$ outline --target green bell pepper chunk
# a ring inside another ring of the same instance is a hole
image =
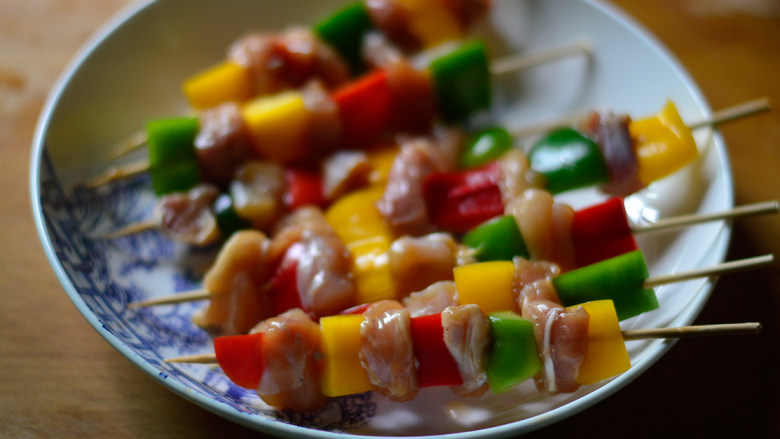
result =
[[[249,228],[251,223],[240,216],[234,211],[232,197],[224,193],[219,195],[215,202],[213,207],[215,214],[218,226],[223,237],[226,238],[228,237],[237,231]]]
[[[566,307],[598,300],[612,300],[615,306],[618,317],[621,321],[629,318],[658,308],[659,304],[654,291],[643,286],[645,280],[649,276],[647,266],[641,251],[636,250],[585,267],[570,271],[553,278],[552,282],[562,303]]]
[[[479,262],[503,260],[511,260],[516,256],[521,256],[525,258],[531,258],[514,216],[508,215],[490,220],[469,231],[462,239],[462,243],[475,250],[475,257]]]
[[[486,372],[489,385],[493,393],[500,393],[508,390],[537,374],[541,369],[541,363],[538,356],[532,323],[513,312],[507,311],[501,311],[488,314],[491,330],[492,346],[488,355]]]
[[[547,180],[547,190],[554,194],[574,189],[606,183],[609,179],[609,174],[606,162],[596,143],[586,136],[571,128],[556,129],[535,143],[528,155],[530,167],[545,176]]]
[[[365,70],[362,55],[362,46],[365,34],[374,28],[372,21],[362,1],[358,1],[348,5],[314,25],[314,31],[322,40],[330,44],[344,59],[350,67],[353,74],[357,74]]]
[[[472,41],[464,44],[456,50],[434,60],[430,65],[429,70],[433,80],[434,93],[441,117],[445,122],[456,123],[465,120],[479,110],[489,108],[491,101],[491,95],[490,76],[487,56],[484,44],[479,41]]]
[[[470,137],[460,157],[460,168],[470,168],[480,166],[499,158],[512,148],[513,143],[513,139],[510,133],[505,129],[498,127],[492,127],[483,130]]]
[[[181,118],[163,119],[148,122],[147,127],[150,171],[154,191],[158,196],[173,192],[185,191],[200,183],[200,172],[194,144],[200,125],[197,117],[179,117]]]

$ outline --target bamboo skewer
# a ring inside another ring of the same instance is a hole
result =
[[[116,151],[110,156],[110,160],[115,160],[146,145],[148,138],[145,130],[140,130],[120,142],[113,148]]]
[[[146,159],[141,161],[123,166],[112,166],[106,171],[90,179],[83,183],[83,186],[88,189],[93,189],[114,181],[139,175],[148,172],[149,168],[149,163]]]
[[[652,232],[679,227],[704,223],[713,221],[780,212],[780,202],[774,201],[760,202],[733,208],[722,212],[695,214],[686,215],[662,219],[654,223],[631,226],[630,230],[632,234],[636,234]],[[149,219],[149,220],[132,224],[109,233],[101,237],[106,240],[111,240],[138,233],[156,229],[159,225],[155,219]]]
[[[589,43],[585,41],[550,49],[537,53],[530,54],[520,53],[508,55],[490,62],[490,73],[495,76],[516,72],[547,63],[581,54],[588,55],[592,52],[592,48]]]
[[[743,335],[756,334],[760,332],[762,328],[761,324],[756,322],[747,322],[749,323],[703,325],[676,327],[651,329],[631,330],[622,331],[624,340],[634,340],[664,338],[683,338],[703,336],[726,335]]]
[[[757,268],[774,263],[774,256],[770,254],[761,256],[723,263],[708,267],[682,272],[665,275],[661,275],[647,278],[643,283],[643,287],[648,288],[652,288],[656,286],[716,275],[727,274]],[[135,309],[152,306],[181,303],[200,300],[205,300],[210,298],[210,292],[205,289],[198,289],[189,291],[182,292],[160,297],[147,299],[142,301],[134,302],[128,304],[128,309]]]
[[[120,229],[107,234],[102,237],[105,240],[111,240],[126,236],[137,233],[153,230],[158,228],[158,224],[155,219],[151,219],[146,221],[130,224],[127,226]]]
[[[689,125],[689,129],[693,130],[707,126],[712,126],[731,121],[765,111],[767,111],[771,108],[769,99],[766,97],[762,97],[714,112],[711,118],[700,121]]]
[[[661,328],[633,330],[624,330],[622,333],[624,340],[634,340],[668,338],[684,338],[708,336],[747,335],[758,334],[762,328],[761,324],[757,322],[745,322],[747,323],[725,324],[716,324]],[[165,359],[164,361],[168,363],[211,364],[217,363],[216,355],[212,353],[206,353]]]
[[[770,254],[740,260],[727,262],[713,266],[688,271],[665,275],[661,275],[649,278],[644,281],[643,286],[649,288],[665,284],[680,282],[688,280],[716,275],[727,274],[756,268],[768,265],[774,263],[774,256]]]
[[[668,229],[678,227],[685,226],[726,219],[731,219],[748,216],[775,213],[780,212],[780,202],[776,201],[770,201],[750,204],[733,208],[725,211],[713,213],[702,213],[685,215],[663,219],[653,223],[633,226],[631,228],[632,234],[636,234]]]
[[[197,290],[192,290],[161,297],[153,298],[141,301],[129,303],[128,306],[129,309],[136,309],[150,306],[154,306],[168,304],[174,304],[202,300],[209,299],[211,295],[211,292],[205,289],[195,289]]]
[[[711,117],[695,122],[687,124],[688,128],[692,131],[702,128],[715,126],[735,120],[763,112],[771,109],[770,103],[768,97],[763,97],[749,101],[722,109],[714,112]],[[525,137],[541,133],[560,126],[571,126],[588,114],[588,111],[582,111],[555,119],[538,123],[531,124],[523,127],[515,128],[509,130],[514,137]]]

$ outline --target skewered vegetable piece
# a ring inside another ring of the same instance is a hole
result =
[[[454,279],[457,287],[459,304],[476,304],[486,313],[497,311],[508,311],[516,309],[516,301],[513,288],[515,273],[514,264],[509,261],[492,261],[459,266],[453,269]]]
[[[463,236],[462,243],[475,251],[474,256],[476,260],[482,262],[494,260],[511,260],[516,256],[529,258],[530,256],[514,216],[506,215],[488,221],[476,227]]]
[[[532,324],[515,313],[507,311],[488,313],[492,342],[492,347],[487,362],[487,376],[491,391],[495,393],[500,393],[508,390],[537,374],[542,369],[536,350],[536,343]]]
[[[149,148],[149,165],[154,190],[157,195],[173,192],[189,190],[200,182],[199,168],[193,145],[199,128],[198,118],[184,117],[178,118],[156,120],[148,123],[147,128]]]
[[[500,127],[491,127],[482,130],[470,137],[460,157],[460,168],[472,168],[484,165],[501,157],[513,147],[513,138],[509,132],[505,129]]]
[[[620,321],[660,307],[658,301],[653,290],[644,286],[644,282],[649,276],[647,267],[641,252],[638,250],[568,272],[553,278],[553,283],[563,306],[569,306],[597,300],[609,299],[613,301]]]
[[[627,371],[631,366],[630,360],[619,324],[614,302],[607,300],[600,300],[580,304],[589,315],[588,324],[588,341],[583,360],[580,365],[577,380],[581,385],[587,385],[594,384]]]
[[[324,395],[334,397],[373,390],[366,372],[360,361],[359,354],[362,342],[360,332],[360,327],[365,318],[361,315],[339,315],[320,318],[320,325],[322,329],[322,353],[324,357],[321,388]]]
[[[671,174],[698,158],[698,150],[690,129],[683,122],[673,102],[667,101],[663,108],[655,115],[632,122],[629,126],[630,134],[638,141],[635,147],[638,163],[638,178],[646,186],[653,182]]]
[[[568,128],[562,128],[552,132],[534,144],[529,153],[528,157],[532,168],[546,177],[546,189],[554,194],[567,191],[572,189],[602,184],[609,181],[609,174],[602,154],[595,142],[574,129]]]
[[[350,67],[354,74],[364,70],[362,51],[363,40],[366,33],[374,28],[369,14],[362,2],[353,2],[343,7],[314,25],[314,31],[320,38],[328,43],[338,51]]]

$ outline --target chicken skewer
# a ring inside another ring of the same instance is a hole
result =
[[[477,78],[482,82],[466,84],[456,78],[472,71],[471,78],[490,73],[504,75],[511,69],[518,71],[568,56],[590,53],[590,46],[580,42],[528,57],[516,54],[496,60],[488,66],[484,47],[478,42],[471,42],[433,60],[429,69],[433,69],[433,79],[421,79],[427,75],[416,71],[401,61],[339,88],[328,96],[327,92],[304,87],[303,93],[284,92],[276,97],[266,96],[247,103],[236,117],[244,119],[249,127],[247,143],[253,144],[260,154],[282,162],[295,161],[304,155],[294,152],[306,149],[322,150],[334,142],[360,148],[371,143],[393,124],[402,130],[427,131],[433,123],[436,108],[445,120],[456,121],[486,108],[490,100],[490,87],[488,78]],[[268,139],[260,125],[275,107],[285,108],[284,116],[275,121],[287,125],[294,119],[309,119],[333,105],[337,107],[336,112],[329,117],[336,127],[341,125],[341,133],[333,134],[333,125],[320,127],[321,132],[312,132],[311,139],[326,138],[328,145],[303,145],[303,140],[299,139],[284,148],[278,145],[278,139],[274,147],[265,144]],[[115,167],[85,182],[85,188],[95,188],[118,179],[134,176],[149,170],[153,163],[140,162],[126,168]],[[416,118],[399,114],[410,108],[389,108],[390,106],[401,107],[402,102],[417,103]],[[290,112],[296,102],[309,100],[313,106],[318,100],[320,107],[307,108],[305,104],[298,110]],[[379,114],[391,116],[397,120],[393,122],[377,119],[367,119],[365,114]],[[402,80],[409,90],[418,87],[414,97],[404,97],[400,85]],[[134,144],[148,144],[152,131],[145,137],[141,134],[134,135]],[[446,93],[454,87],[470,89],[464,93]],[[361,115],[366,105],[374,111]],[[391,83],[386,91],[388,80],[399,82],[397,86]],[[387,99],[371,103],[388,93]],[[262,108],[263,114],[253,111]],[[421,78],[410,80],[415,74]],[[463,96],[457,100],[450,96]],[[388,106],[381,109],[377,105]],[[194,122],[193,129],[199,126]]]
[[[375,390],[395,401],[406,401],[414,398],[421,387],[448,385],[460,396],[479,396],[489,388],[498,394],[534,376],[540,391],[547,393],[565,393],[574,391],[582,385],[594,384],[626,371],[632,366],[624,342],[631,339],[682,337],[700,335],[756,334],[762,326],[756,323],[654,329],[633,332],[620,329],[611,301],[603,300],[565,309],[556,306],[545,316],[541,332],[533,319],[508,312],[483,314],[478,306],[449,306],[439,313],[412,317],[402,308],[387,302],[373,304],[361,315],[343,315],[323,318],[317,326],[295,309],[250,334],[215,338],[215,355],[210,354],[167,359],[169,363],[210,363],[216,360],[230,379],[240,386],[256,390],[262,399],[273,406],[305,411],[319,408],[327,402],[327,398]],[[280,375],[274,349],[291,350],[275,344],[285,342],[289,346],[293,339],[298,347],[294,357],[284,357],[300,363],[296,373]],[[552,321],[554,329],[561,314],[577,315],[575,334],[562,335],[548,329]],[[383,376],[389,370],[404,371],[390,378]],[[471,334],[463,340],[452,332]],[[558,350],[569,348],[566,356]]]

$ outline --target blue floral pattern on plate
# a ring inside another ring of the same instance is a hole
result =
[[[84,303],[99,320],[103,327],[145,361],[159,370],[165,378],[179,381],[191,388],[240,412],[257,415],[295,425],[330,431],[350,431],[365,425],[376,412],[377,406],[370,392],[331,400],[326,407],[316,412],[304,413],[268,408],[252,391],[236,386],[218,368],[199,365],[176,365],[163,362],[166,358],[214,351],[210,336],[191,322],[190,316],[203,303],[191,303],[133,310],[127,308],[128,303],[147,297],[146,292],[153,291],[162,294],[196,288],[217,248],[197,249],[178,244],[156,231],[134,234],[108,242],[100,237],[117,225],[142,221],[150,215],[155,201],[149,194],[149,178],[141,177],[93,190],[77,188],[67,192],[57,177],[48,155],[44,152],[40,174],[40,204],[53,249],[71,283]]]

